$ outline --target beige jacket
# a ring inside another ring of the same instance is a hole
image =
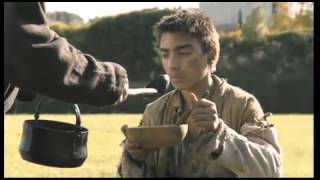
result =
[[[225,133],[223,138],[212,132],[204,134],[193,140],[187,139],[181,144],[171,147],[161,148],[148,156],[141,165],[132,160],[124,149],[118,169],[118,175],[122,177],[280,177],[282,170],[282,165],[279,146],[275,127],[267,122],[262,109],[259,103],[254,96],[236,87],[229,84],[223,79],[213,75],[214,82],[210,90],[209,99],[216,103],[218,115],[224,122]],[[181,111],[183,100],[179,90],[174,90],[151,103],[147,106],[140,124],[142,126],[174,124],[184,111]],[[223,146],[222,153],[216,157],[212,154],[220,142]]]

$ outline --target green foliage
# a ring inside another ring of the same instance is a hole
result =
[[[259,42],[245,41],[239,42],[232,39],[226,39],[222,40],[222,49],[220,61],[218,69],[218,73],[227,78],[231,84],[235,84],[252,93],[256,96],[262,105],[267,111],[278,112],[313,112],[313,50],[313,35],[291,33],[287,33],[282,35],[270,36],[264,41]]]
[[[266,12],[260,5],[253,10],[249,16],[247,16],[245,24],[242,25],[242,29],[243,35],[246,40],[254,41],[258,41],[264,39],[265,36],[268,32],[267,21],[267,17]]]
[[[67,23],[57,21],[55,22],[50,23],[50,28],[51,28],[57,32],[63,33],[63,32],[68,30],[70,28],[69,25],[65,24]]]
[[[314,25],[314,14],[313,10],[308,10],[306,11],[300,11],[296,16],[293,23],[294,28],[298,30],[298,31],[302,31],[306,29],[313,29]]]
[[[299,7],[300,9],[298,13],[293,17],[292,18],[289,14],[289,3],[287,2],[276,2],[276,7],[277,11],[272,16],[272,21],[270,29],[273,35],[274,34],[279,34],[285,32],[293,32],[293,31],[297,32],[308,31],[312,30],[313,32],[314,24],[314,15],[313,2],[299,2]]]
[[[272,23],[271,28],[274,33],[290,31],[293,27],[293,18],[289,16],[289,7],[288,2],[276,2],[277,11],[276,13],[272,15]]]
[[[67,24],[83,24],[84,22],[82,18],[79,15],[62,11],[57,11],[55,12],[50,12],[46,13],[47,17],[47,18],[49,21],[50,22],[54,22],[58,21],[59,22],[63,22]]]
[[[65,37],[70,43],[74,45],[79,49],[84,49],[86,42],[86,33],[88,29],[88,26],[83,25],[73,24],[69,25],[62,22],[58,22],[58,21],[49,24],[51,29],[58,33],[61,37]]]

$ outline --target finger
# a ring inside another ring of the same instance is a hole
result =
[[[198,100],[197,96],[193,93],[191,91],[190,96],[191,96],[191,100],[192,104],[196,104],[198,101]]]
[[[127,147],[133,149],[131,148],[135,149],[133,148],[138,148],[138,149],[142,147],[139,145],[139,143],[134,142],[130,140],[127,140]]]
[[[126,90],[124,94],[124,96],[123,101],[127,99],[128,97],[128,91]]]
[[[123,93],[118,99],[115,104],[117,105],[121,103],[123,101],[124,97]]]
[[[202,98],[206,98],[205,99],[209,98],[209,94],[210,94],[209,90],[206,90],[202,97]]]
[[[195,123],[195,127],[199,128],[203,128],[209,130],[215,130],[214,127],[214,122],[212,121],[199,121]]]
[[[127,136],[126,138],[126,139],[125,143],[128,150],[129,149],[141,148],[141,144],[135,141],[130,140]]]
[[[195,107],[193,110],[192,114],[191,115],[191,116],[204,114],[204,115],[208,114],[206,115],[215,114],[217,113],[216,109],[209,107]]]
[[[123,94],[124,98],[123,97],[124,101],[126,98],[127,100],[128,94],[129,89],[128,91],[129,88],[129,81],[125,86]]]
[[[207,99],[202,98],[201,100],[200,98],[197,104],[197,106],[202,107],[211,107],[216,108],[216,104],[213,102]]]
[[[216,136],[218,137],[222,134],[226,127],[224,124],[223,120],[221,119],[219,119],[216,123],[216,129],[215,127]]]
[[[218,118],[216,114],[200,114],[192,116],[193,122],[195,123],[203,121],[208,121],[212,122],[217,120]]]
[[[122,94],[121,94],[114,104],[115,105],[117,105],[123,102],[127,99],[128,95],[129,84],[127,83],[126,83],[123,88]]]
[[[200,121],[195,124],[200,127],[204,127],[204,125],[206,129],[210,131],[215,131],[217,134],[222,133],[222,129],[223,131],[222,127],[223,121],[220,119],[218,118],[214,121],[209,122],[211,121],[204,122],[206,121]]]
[[[121,130],[122,132],[125,136],[127,139],[127,134],[128,126],[129,125],[125,124],[123,126],[122,124]]]
[[[197,121],[195,124],[197,127],[210,128],[214,125],[211,125],[214,123],[211,121],[204,120],[202,121]]]
[[[129,150],[128,148],[128,151],[133,158],[139,160],[144,159],[142,158],[143,154],[142,151],[139,149],[131,149]]]
[[[215,122],[211,121],[199,121],[195,123],[198,128],[201,128],[206,130],[207,131],[215,130],[214,126]]]

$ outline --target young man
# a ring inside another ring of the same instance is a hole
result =
[[[183,10],[171,15],[163,17],[155,27],[156,47],[160,54],[165,72],[168,74],[175,89],[150,104],[146,108],[140,126],[147,126],[188,123],[189,127],[187,136],[183,143],[172,147],[166,147],[158,149],[144,149],[135,142],[125,140],[124,149],[118,170],[119,175],[123,177],[279,177],[281,173],[281,166],[280,150],[277,139],[275,128],[267,122],[261,106],[255,97],[241,89],[229,84],[223,79],[213,74],[216,70],[216,66],[219,56],[219,37],[209,18],[195,10]],[[125,135],[127,126],[121,127]],[[180,118],[189,114],[185,120]]]

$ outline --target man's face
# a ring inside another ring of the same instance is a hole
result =
[[[160,50],[162,62],[165,72],[169,75],[172,85],[176,88],[182,90],[191,90],[197,87],[208,75],[210,71],[206,54],[202,51],[200,43],[196,38],[188,34],[184,33],[177,33],[167,32],[162,34],[160,41]]]

